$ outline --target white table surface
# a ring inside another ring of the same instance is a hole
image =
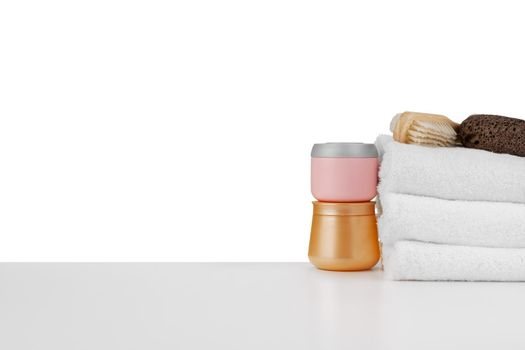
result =
[[[0,350],[33,349],[71,350],[78,349],[181,349],[330,349],[525,349],[525,283],[413,282],[384,281],[382,271],[344,273],[319,271],[306,263],[2,263],[0,267]]]

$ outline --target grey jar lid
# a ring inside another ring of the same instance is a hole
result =
[[[347,142],[342,142],[340,143],[332,143],[314,144],[311,153],[311,157],[320,158],[374,158],[378,157],[378,153],[376,148],[374,144],[361,143]]]

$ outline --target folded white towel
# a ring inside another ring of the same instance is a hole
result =
[[[401,241],[391,246],[383,246],[383,260],[384,268],[388,278],[395,280],[448,280],[471,281],[525,281],[525,249],[474,247],[446,245],[408,241]]]
[[[376,139],[376,145],[382,159],[380,170],[380,182],[378,189],[380,196],[388,192],[401,193],[428,196],[446,199],[512,202],[525,203],[525,158],[515,156],[459,147],[445,148],[439,147],[435,148],[404,144],[396,142],[390,136],[382,135]]]
[[[378,221],[379,235],[382,242],[386,245],[391,245],[400,240],[412,240],[448,244],[492,247],[525,248],[525,204],[499,202],[448,200],[403,194],[387,193],[381,195],[381,201],[383,212]]]

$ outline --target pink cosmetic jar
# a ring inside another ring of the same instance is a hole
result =
[[[311,190],[312,194],[318,201],[329,202],[364,202],[372,200],[377,194],[376,190],[378,178],[378,155],[377,150],[374,144],[358,143],[325,143],[323,144],[315,144],[312,149],[311,156]]]

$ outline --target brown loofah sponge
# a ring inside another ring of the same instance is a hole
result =
[[[458,132],[459,137],[462,143],[466,147],[480,149],[498,153],[506,153],[519,156],[525,156],[525,120],[495,115],[472,115],[461,123]]]

